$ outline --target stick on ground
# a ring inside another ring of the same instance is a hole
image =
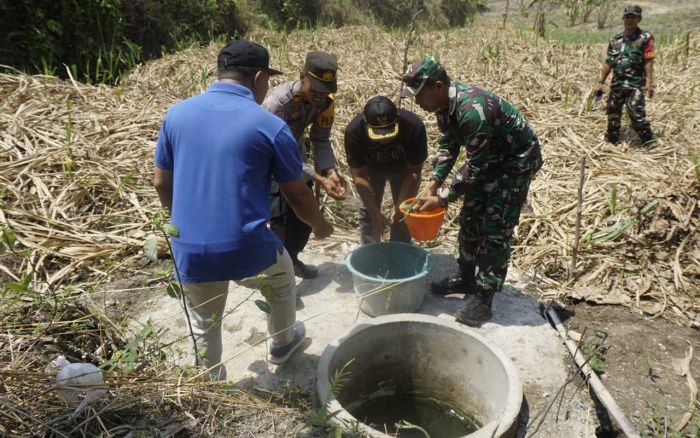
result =
[[[583,355],[577,347],[576,343],[567,337],[565,329],[554,308],[548,305],[545,313],[555,327],[559,334],[564,339],[569,352],[574,356],[574,360],[578,366],[580,366],[585,377],[600,401],[617,424],[628,438],[639,438],[640,436],[636,431],[612,396],[605,387],[589,365],[584,363],[586,360]]]

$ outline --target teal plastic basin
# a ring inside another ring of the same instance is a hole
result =
[[[382,242],[361,246],[350,253],[346,259],[346,265],[352,274],[355,293],[360,296],[360,307],[363,312],[371,316],[376,316],[397,313],[411,313],[417,311],[422,304],[427,289],[426,276],[434,266],[432,254],[420,247],[410,244],[398,242]]]

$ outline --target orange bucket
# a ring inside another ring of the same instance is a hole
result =
[[[400,210],[404,216],[410,234],[412,238],[418,241],[427,241],[435,239],[437,235],[445,214],[445,208],[441,207],[429,211],[413,212],[410,208],[415,202],[415,198],[408,198],[400,204]],[[409,206],[409,208],[404,207]]]

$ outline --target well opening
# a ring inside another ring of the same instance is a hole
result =
[[[522,401],[522,389],[512,363],[500,352],[487,344],[483,338],[454,322],[431,316],[414,314],[397,314],[377,318],[368,323],[359,325],[326,349],[319,365],[318,388],[321,399],[327,398],[331,376],[349,362],[349,382],[341,387],[337,397],[330,400],[332,412],[343,409],[336,418],[347,426],[359,421],[371,436],[384,437],[383,426],[373,430],[363,423],[364,418],[355,418],[353,414],[365,416],[372,400],[399,395],[435,401],[460,417],[470,417],[481,426],[475,431],[465,428],[464,433],[451,436],[508,436],[514,432],[515,421]],[[380,413],[372,418],[381,418]],[[378,409],[383,409],[380,401]]]

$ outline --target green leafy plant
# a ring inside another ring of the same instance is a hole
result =
[[[322,398],[321,405],[313,416],[306,421],[306,427],[315,426],[324,430],[328,436],[335,437],[340,437],[343,433],[343,428],[329,425],[330,420],[337,415],[340,411],[330,412],[330,402],[334,397],[338,397],[341,391],[350,381],[350,373],[349,368],[355,359],[353,357],[340,368],[336,370],[330,380],[330,387],[327,393]]]
[[[160,209],[151,222],[151,226],[162,234],[165,239],[169,253],[173,262],[173,266],[175,274],[175,280],[168,281],[166,288],[166,293],[173,298],[178,299],[183,308],[187,322],[189,333],[192,340],[195,358],[195,362],[198,367],[201,363],[201,359],[188,310],[188,306],[183,285],[181,281],[181,276],[177,265],[174,261],[174,254],[170,240],[171,237],[179,237],[179,230],[174,224],[167,222],[168,214],[166,210]],[[157,237],[153,236],[144,242],[143,247],[144,254],[150,260],[154,262],[157,260],[157,251],[158,241]]]
[[[123,376],[127,376],[144,364],[147,357],[154,354],[162,359],[163,352],[162,347],[159,343],[160,336],[155,330],[152,321],[148,320],[143,328],[137,333],[135,337],[131,340],[121,349],[114,352],[109,359],[102,364],[100,367],[110,372],[116,369],[120,369]]]
[[[0,255],[9,252],[20,258],[27,258],[27,254],[24,254],[17,251],[15,247],[17,240],[15,235],[11,228],[6,224],[0,224]],[[31,283],[37,277],[37,273],[33,265],[30,263],[30,272],[21,277],[18,281],[8,281],[3,284],[3,291],[9,292],[13,292],[20,296],[24,293],[29,292]]]
[[[16,240],[16,238],[13,232],[9,226],[5,224],[0,224],[0,255],[4,254],[4,253],[9,251],[13,251]]]
[[[600,330],[593,330],[593,332],[582,340],[580,344],[580,350],[588,360],[588,364],[595,373],[600,374],[604,372],[605,364],[605,357],[608,347],[606,344],[607,337],[607,333]]]

